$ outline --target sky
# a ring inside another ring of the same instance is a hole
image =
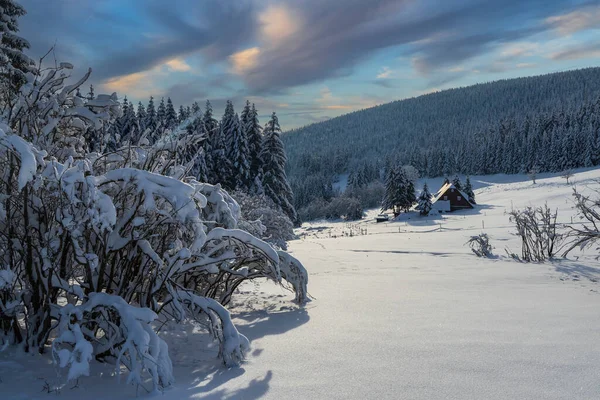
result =
[[[226,100],[231,99],[239,112],[247,99],[255,103],[264,121],[273,110],[277,112],[283,131],[372,106],[449,88],[502,79],[541,74],[600,65],[600,0],[192,0],[18,0],[29,13],[20,19],[20,35],[31,43],[29,55],[37,59],[54,46],[54,51],[45,62],[68,61],[77,67],[72,73],[79,78],[90,66],[93,71],[90,82],[94,84],[96,93],[117,93],[134,102],[147,102],[149,96],[171,98],[176,106],[211,100],[218,117],[222,114]]]

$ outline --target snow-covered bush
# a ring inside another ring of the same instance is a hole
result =
[[[241,219],[238,224],[239,228],[245,230],[282,249],[287,249],[287,241],[294,239],[293,224],[289,217],[281,210],[277,206],[271,199],[264,195],[253,195],[239,191],[235,191],[233,196],[241,208]]]
[[[199,139],[175,128],[152,145],[129,145],[104,154],[88,152],[84,137],[90,127],[102,131],[120,112],[117,95],[99,95],[91,101],[74,95],[76,90],[85,82],[91,71],[73,85],[65,85],[71,65],[63,64],[35,75],[30,73],[13,107],[5,113],[0,127],[0,272],[0,341],[22,345],[26,351],[44,351],[50,342],[58,366],[68,369],[67,380],[88,374],[91,359],[110,360],[129,369],[128,382],[138,384],[147,373],[156,390],[173,382],[172,369],[166,345],[153,331],[154,321],[198,319],[208,323],[211,333],[220,345],[219,357],[229,366],[239,363],[248,347],[248,340],[237,331],[225,306],[243,280],[266,277],[292,287],[300,304],[308,300],[306,271],[299,262],[276,250],[269,244],[237,228],[241,216],[238,204],[219,186],[200,182],[185,176],[190,165],[180,165],[185,149]]]
[[[482,233],[482,234],[471,236],[467,243],[475,255],[479,257],[488,257],[488,258],[493,256],[492,252],[493,248],[490,244],[488,235],[486,233]]]

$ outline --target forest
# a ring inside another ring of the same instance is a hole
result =
[[[295,197],[295,207],[304,219],[344,216],[348,205],[357,208],[377,207],[383,196],[383,183],[390,166],[411,165],[424,177],[505,173],[556,172],[574,168],[600,165],[600,68],[589,68],[540,76],[505,80],[449,90],[385,104],[286,132],[282,136],[288,155],[287,171]],[[335,189],[340,177],[348,176],[348,192],[343,195]],[[332,209],[328,216],[320,211]]]

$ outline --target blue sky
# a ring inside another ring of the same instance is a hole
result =
[[[169,0],[19,0],[29,13],[20,19],[21,35],[31,42],[30,55],[38,57],[54,45],[56,60],[74,63],[79,74],[89,67],[94,70],[91,80],[98,92],[115,92],[134,101],[170,96],[176,105],[210,99],[220,116],[226,99],[232,99],[238,111],[246,99],[256,103],[263,117],[276,110],[284,130],[387,102],[448,88],[501,79],[532,75],[600,65],[600,1],[510,0]]]

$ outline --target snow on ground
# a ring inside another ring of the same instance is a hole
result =
[[[376,224],[373,219],[378,210],[369,211],[367,219],[353,224],[324,222],[306,224],[299,232],[301,239],[290,243],[292,254],[303,261],[310,273],[309,290],[315,300],[303,309],[291,305],[292,295],[272,284],[247,284],[237,298],[234,310],[240,331],[251,339],[252,349],[244,366],[227,370],[216,363],[216,349],[205,350],[206,335],[198,335],[193,327],[183,332],[165,331],[176,366],[177,385],[164,396],[170,399],[299,399],[600,399],[600,266],[593,250],[564,260],[539,264],[523,264],[507,258],[505,247],[518,254],[521,248],[506,214],[509,209],[545,203],[559,210],[559,221],[570,222],[573,215],[570,186],[561,177],[546,175],[534,185],[524,177],[504,176],[472,177],[479,206],[474,210],[434,217],[402,216],[398,222]],[[51,365],[33,370],[31,364],[38,356],[20,355],[11,350],[0,355],[0,399],[49,398],[42,390],[46,382],[59,382]],[[108,369],[94,364],[93,377],[81,380],[77,388],[63,387],[57,398],[131,399],[135,396],[134,388],[113,384]],[[497,259],[477,259],[464,244],[470,235],[483,231],[489,233]],[[599,188],[600,170],[579,171],[572,180],[579,189]],[[438,182],[429,181],[433,191]]]

